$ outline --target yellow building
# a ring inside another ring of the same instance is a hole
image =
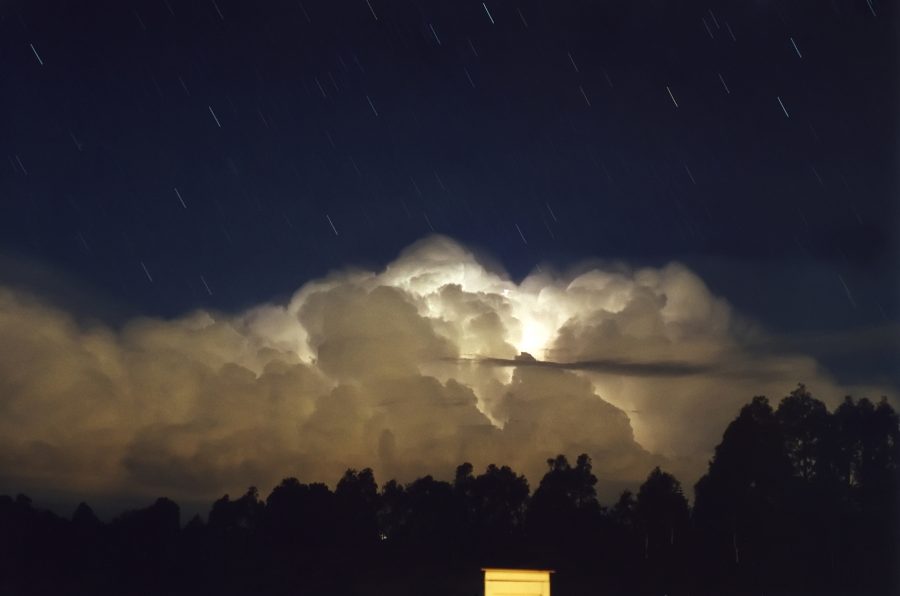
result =
[[[550,578],[551,570],[507,569],[484,568],[484,596],[550,596]]]

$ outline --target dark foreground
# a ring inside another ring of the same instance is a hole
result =
[[[451,484],[427,476],[404,486],[391,480],[379,489],[370,470],[348,471],[334,489],[287,478],[263,500],[254,487],[235,500],[225,496],[214,503],[206,521],[196,516],[182,526],[178,505],[165,498],[103,524],[84,503],[67,519],[34,508],[27,496],[0,497],[0,594],[277,594],[477,596],[482,593],[482,566],[553,568],[553,596],[636,594],[897,594],[900,557],[900,422],[889,404],[848,399],[832,413],[800,386],[774,410],[764,398],[755,398],[728,427],[706,474],[695,486],[694,508],[690,507],[676,478],[656,468],[636,494],[626,493],[609,508],[597,503],[590,457],[582,454],[573,466],[561,455],[548,461],[548,471],[532,494],[525,479],[508,468],[492,466],[476,477],[470,464],[460,465]]]

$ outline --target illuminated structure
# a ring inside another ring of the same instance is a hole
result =
[[[485,584],[483,596],[550,596],[550,578],[551,570],[507,569],[499,569],[483,568]]]

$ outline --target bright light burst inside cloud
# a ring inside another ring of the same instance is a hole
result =
[[[481,263],[472,252],[446,237],[432,237],[411,246],[381,272],[341,271],[304,284],[286,305],[265,304],[236,315],[200,311],[175,320],[135,319],[119,330],[76,324],[69,314],[13,290],[0,288],[0,393],[4,415],[0,420],[0,480],[19,490],[32,488],[115,494],[122,490],[204,498],[249,485],[271,486],[287,475],[330,481],[349,467],[373,467],[381,478],[409,479],[423,473],[449,474],[460,462],[509,464],[537,482],[547,458],[559,453],[592,455],[607,492],[633,486],[661,461],[689,483],[698,476],[726,424],[749,397],[763,393],[779,397],[802,379],[826,398],[845,394],[811,359],[802,355],[755,356],[743,349],[729,304],[712,294],[695,274],[676,262],[658,269],[595,266],[569,276],[537,271],[518,283]]]

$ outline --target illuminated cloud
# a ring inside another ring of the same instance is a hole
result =
[[[726,424],[752,395],[782,396],[801,380],[827,401],[845,394],[811,358],[798,354],[759,354],[744,347],[766,335],[743,321],[694,274],[677,262],[659,269],[632,270],[620,265],[585,267],[571,275],[536,273],[517,284],[450,239],[434,236],[409,248],[381,272],[341,271],[303,285],[286,305],[266,304],[234,316],[200,311],[175,320],[138,319],[118,330],[77,324],[66,312],[17,291],[0,290],[0,492],[53,490],[86,495],[168,495],[176,498],[209,499],[254,484],[266,490],[286,476],[333,482],[348,467],[372,466],[380,479],[408,480],[427,472],[447,477],[460,462],[511,464],[537,484],[548,456],[586,452],[593,457],[603,496],[637,483],[660,462],[690,485],[701,473]]]

